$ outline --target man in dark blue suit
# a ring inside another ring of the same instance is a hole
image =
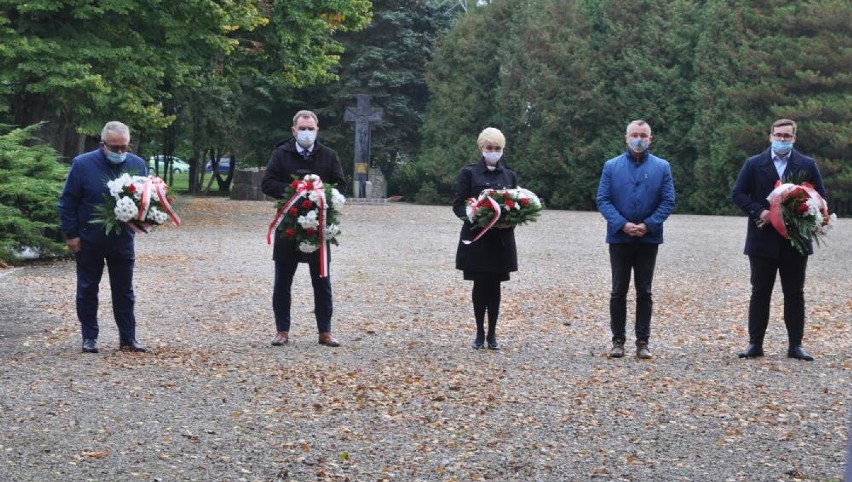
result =
[[[773,123],[770,130],[771,147],[762,153],[747,159],[739,174],[732,192],[733,202],[748,215],[749,221],[744,253],[749,256],[752,288],[748,316],[749,343],[746,349],[739,354],[739,358],[750,358],[763,356],[763,341],[769,318],[771,296],[777,274],[780,275],[784,301],[784,318],[789,340],[788,357],[809,361],[814,359],[802,346],[805,319],[804,286],[808,255],[813,253],[812,243],[807,243],[807,254],[801,254],[773,228],[769,218],[769,203],[767,198],[778,180],[808,181],[822,197],[827,198],[820,172],[814,160],[793,149],[796,138],[796,123],[788,119],[780,119]]]

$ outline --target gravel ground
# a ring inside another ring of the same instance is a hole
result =
[[[517,229],[520,269],[504,287],[499,336],[506,348],[498,352],[469,350],[473,329],[469,284],[452,268],[459,224],[448,206],[352,205],[344,209],[342,244],[333,251],[334,333],[345,345],[334,350],[317,345],[310,287],[304,266],[297,273],[290,345],[269,347],[274,330],[270,304],[273,266],[264,231],[273,211],[270,203],[182,197],[184,226],[138,237],[136,278],[138,339],[153,349],[147,354],[119,353],[106,280],[102,285],[101,354],[82,354],[74,306],[74,266],[66,261],[0,271],[0,358],[4,364],[0,392],[0,480],[352,480],[518,480],[541,481],[583,480],[842,481],[850,410],[852,221],[843,218],[827,244],[810,259],[805,346],[818,358],[812,364],[788,359],[779,295],[774,306],[766,343],[767,357],[740,361],[735,354],[747,342],[748,265],[742,249],[746,220],[732,217],[672,216],[658,260],[652,340],[653,360],[607,359],[609,270],[603,221],[597,213],[545,211],[539,222]]]

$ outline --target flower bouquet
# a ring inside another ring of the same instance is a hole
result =
[[[153,176],[133,176],[125,172],[121,176],[106,183],[110,193],[104,196],[104,202],[96,207],[96,216],[93,222],[103,224],[107,234],[113,232],[120,235],[124,224],[135,232],[149,233],[153,226],[165,224],[169,219],[176,226],[180,226],[181,222],[172,206],[174,199],[169,192],[169,187],[161,178]]]
[[[807,253],[807,242],[812,241],[819,245],[821,238],[825,236],[833,226],[836,220],[836,214],[829,214],[826,202],[809,182],[795,183],[783,183],[779,180],[767,198],[770,204],[770,221],[777,232],[790,241],[792,246],[802,255]]]
[[[474,225],[474,229],[481,229],[480,233],[466,244],[474,242],[495,225],[502,228],[515,226],[535,221],[543,207],[541,202],[537,195],[526,189],[520,187],[515,189],[505,189],[499,190],[489,189],[483,190],[477,198],[469,198],[467,202],[466,213],[470,222]]]
[[[304,253],[319,251],[320,261],[320,276],[327,276],[327,263],[326,242],[337,245],[337,237],[340,233],[337,219],[346,199],[332,184],[324,184],[319,176],[311,174],[295,180],[286,189],[282,200],[278,202],[277,214],[269,226],[266,243],[271,244],[273,234],[277,229],[283,233],[284,238],[297,242],[298,250]]]

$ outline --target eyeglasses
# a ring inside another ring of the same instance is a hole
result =
[[[786,133],[776,133],[772,135],[774,139],[785,140],[789,140],[794,138],[794,135],[793,135]]]
[[[129,150],[130,146],[126,144],[124,145],[110,145],[102,142],[101,144],[105,147],[110,151],[115,153],[119,153],[119,154],[127,152]]]

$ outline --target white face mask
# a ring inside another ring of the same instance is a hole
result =
[[[483,151],[482,154],[487,166],[492,170],[496,165],[503,155],[503,151],[493,152],[487,152]]]
[[[297,134],[296,140],[302,148],[307,149],[311,147],[314,143],[317,135],[316,131],[306,130],[299,130]]]

